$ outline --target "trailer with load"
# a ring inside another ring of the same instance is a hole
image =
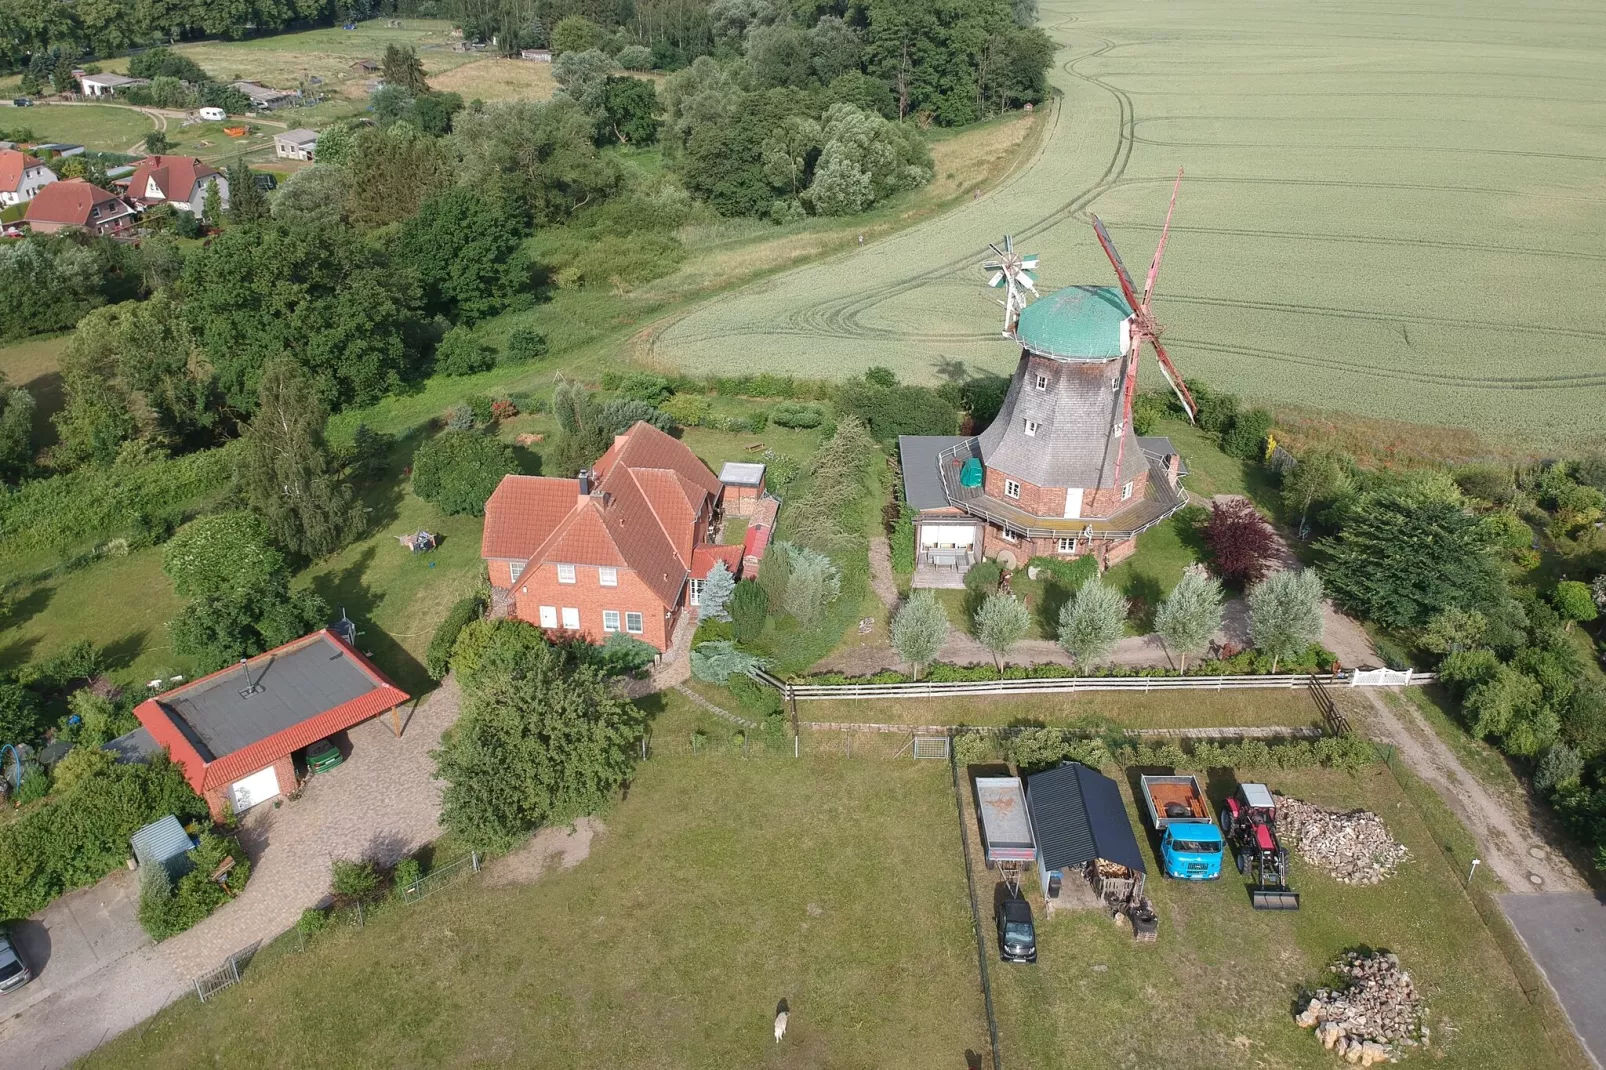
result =
[[[1234,854],[1239,872],[1246,875],[1253,873],[1256,882],[1250,888],[1252,906],[1258,910],[1299,910],[1301,897],[1288,886],[1288,852],[1280,843],[1276,831],[1276,806],[1274,796],[1264,784],[1240,784],[1236,795],[1228,799],[1220,817],[1221,830]]]
[[[978,814],[981,821],[987,868],[998,868],[1013,894],[1019,895],[1020,877],[1035,858],[1036,850],[1026,806],[1026,798],[1021,780],[1017,776],[1003,777],[977,777],[974,781]]]
[[[1160,855],[1166,877],[1187,880],[1212,880],[1220,877],[1225,837],[1212,821],[1204,794],[1196,778],[1189,775],[1145,775],[1140,778],[1141,790],[1152,825],[1161,834]]]

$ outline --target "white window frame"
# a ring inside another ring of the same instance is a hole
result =
[[[1035,389],[1039,391],[1046,391],[1048,386],[1048,376],[1045,374],[1037,374],[1035,380]]]
[[[702,592],[705,584],[705,580],[695,579],[691,579],[689,583],[689,604],[693,606],[699,606]]]
[[[522,562],[511,562],[509,568],[510,584],[517,581],[523,573],[526,565]]]
[[[1134,485],[1132,481],[1128,481],[1123,485],[1121,497],[1123,501],[1131,498]]]
[[[621,631],[621,616],[619,611],[615,610],[604,610],[602,614],[603,622],[603,629],[604,633],[614,633]]]
[[[1026,436],[1035,437],[1040,427],[1040,422],[1029,419],[1024,419],[1024,429]]]
[[[1077,537],[1062,537],[1058,539],[1057,550],[1059,553],[1066,554],[1075,553],[1077,541]]]
[[[579,608],[574,607],[562,607],[561,612],[562,626],[565,631],[577,631],[581,628]]]
[[[1000,535],[1003,541],[1010,543],[1018,543],[1019,540],[1017,536],[1016,536],[1006,529],[1000,529]]]
[[[556,629],[558,625],[558,614],[557,607],[553,606],[539,606],[539,613],[540,627],[547,629]]]
[[[1021,483],[1010,479],[1005,479],[1004,484],[1004,493],[1006,497],[1019,500],[1021,496]]]
[[[644,615],[639,612],[631,612],[627,611],[625,615],[626,630],[628,634],[638,635],[644,633]],[[635,627],[631,626],[633,620]]]
[[[618,572],[617,567],[599,566],[598,571],[599,585],[605,587],[618,587]]]
[[[576,565],[560,563],[556,565],[558,583],[563,584],[576,584]]]

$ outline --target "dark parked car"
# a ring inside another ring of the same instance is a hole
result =
[[[9,992],[22,987],[33,979],[33,975],[22,959],[12,940],[10,931],[4,927],[0,927],[0,993]]]
[[[1030,905],[1025,899],[1012,898],[1002,901],[995,911],[1002,960],[1009,962],[1034,963],[1037,959],[1035,932]]]
[[[29,98],[24,97],[20,98],[17,98],[12,101],[13,107],[29,107],[33,106],[33,101]]]

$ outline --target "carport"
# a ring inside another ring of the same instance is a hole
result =
[[[395,710],[410,698],[353,649],[327,628],[141,703],[134,711],[144,728],[183,767],[187,781],[206,799],[215,818],[227,807],[237,813],[296,789],[294,752],[369,719]]]
[[[1119,906],[1137,903],[1142,897],[1147,870],[1116,782],[1081,763],[1070,762],[1027,778],[1027,807],[1032,826],[1043,895],[1051,902],[1059,898],[1063,881],[1077,875],[1085,878],[1100,898]]]

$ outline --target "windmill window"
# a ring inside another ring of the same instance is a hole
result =
[[[1035,388],[1040,391],[1046,391],[1048,386],[1048,376],[1044,374],[1037,374],[1035,378]]]
[[[1006,529],[1001,529],[1000,534],[1002,540],[1008,543],[1014,543],[1018,542],[1018,537]]]
[[[576,568],[574,564],[560,564],[556,565],[558,583],[563,584],[574,584],[576,581]]]
[[[1027,419],[1023,421],[1026,436],[1035,436],[1040,426],[1039,422]]]
[[[1133,483],[1129,481],[1122,486],[1122,500],[1126,500],[1131,498],[1133,490]]]
[[[1019,499],[1021,495],[1021,486],[1017,481],[1005,479],[1004,490],[1006,497]]]
[[[1058,539],[1058,552],[1066,554],[1074,553],[1076,549],[1077,538],[1062,538]]]

